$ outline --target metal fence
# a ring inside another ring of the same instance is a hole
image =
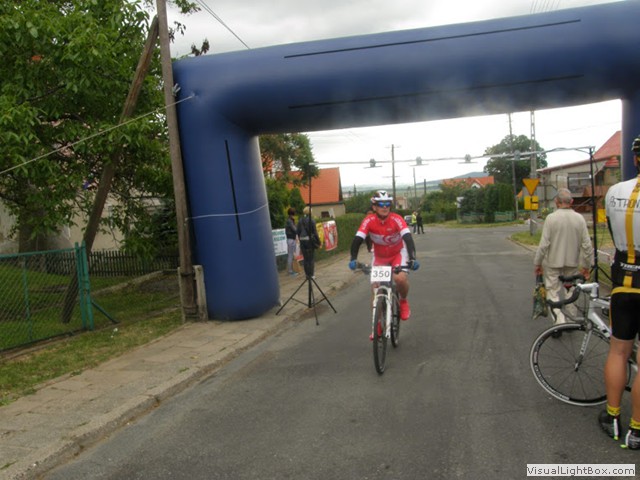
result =
[[[25,346],[53,338],[117,323],[116,319],[126,307],[118,294],[109,293],[117,285],[127,285],[131,279],[151,273],[165,271],[175,272],[179,262],[177,255],[147,260],[119,252],[93,252],[88,260],[85,247],[76,244],[76,248],[19,254],[0,255],[0,352]],[[165,300],[179,302],[178,290],[170,282],[168,289],[157,292],[149,291],[136,297],[144,301],[161,303]]]
[[[90,254],[89,263],[89,274],[93,276],[130,276],[143,275],[157,271],[168,270],[175,271],[179,265],[179,259],[178,255],[170,255],[158,256],[149,259],[126,253],[115,251],[97,251]]]
[[[506,211],[504,212],[495,212],[494,215],[494,221],[498,223],[501,222],[510,222],[515,220],[515,211]]]
[[[79,330],[93,328],[90,303],[85,247],[70,249],[10,255],[0,255],[0,290],[2,294],[0,300],[0,351],[9,349],[66,334]],[[71,301],[67,301],[70,289],[74,289]]]
[[[459,219],[459,223],[483,223],[486,219],[484,213],[468,213],[460,214]],[[499,223],[502,222],[509,222],[515,220],[515,212],[511,211],[504,212],[494,212],[493,217],[493,222]]]

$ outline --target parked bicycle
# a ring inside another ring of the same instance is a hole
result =
[[[370,281],[374,287],[373,294],[372,325],[371,337],[373,344],[373,355],[375,368],[378,374],[383,374],[386,367],[386,357],[388,340],[390,339],[393,347],[397,347],[399,343],[400,328],[399,301],[392,275],[397,273],[408,266],[374,266],[358,263],[357,268],[370,277]]]
[[[563,308],[563,313],[570,322],[552,326],[543,331],[534,341],[530,351],[530,365],[535,378],[542,388],[555,398],[569,404],[581,406],[590,406],[606,403],[606,393],[604,381],[604,367],[609,349],[609,341],[611,334],[608,320],[610,303],[608,298],[599,297],[599,283],[582,283],[585,279],[581,274],[568,277],[560,277],[566,288],[574,288],[571,297],[557,302],[547,301],[554,321],[556,316],[554,309]],[[632,380],[637,373],[636,354],[637,345],[634,345],[634,351],[628,361],[628,375],[626,388],[629,392]],[[562,307],[575,303],[581,298],[579,307],[570,312]]]

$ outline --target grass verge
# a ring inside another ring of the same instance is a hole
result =
[[[75,375],[173,331],[182,325],[182,319],[177,282],[174,275],[161,280],[113,292],[113,299],[117,298],[117,314],[118,324],[112,324],[93,331],[87,331],[43,344],[36,347],[22,350],[12,356],[6,355],[0,361],[0,406],[8,404],[20,397],[34,393],[40,385],[59,377],[67,375]]]

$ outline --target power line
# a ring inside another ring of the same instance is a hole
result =
[[[78,140],[70,144],[66,144],[54,150],[4,170],[0,172],[1,175],[47,157],[63,150],[67,149],[84,142],[107,133],[121,127],[139,120],[148,116],[153,115],[162,110],[166,109],[169,105],[162,107],[134,118],[110,127]],[[195,97],[192,95],[176,102],[171,105],[177,105],[177,104]]]
[[[223,26],[238,40],[248,49],[251,49],[224,21],[207,5],[205,4],[203,0],[196,0],[198,4],[200,4],[204,10],[208,12],[212,16]]]
[[[523,161],[534,155],[571,151],[576,151],[585,153],[596,147],[590,146],[582,146],[580,147],[561,147],[545,150],[520,152],[492,154],[472,155],[467,155],[463,157],[420,158],[422,162],[421,164],[415,164],[409,166],[426,166],[428,163],[435,162],[458,161],[463,160],[462,164],[476,163],[472,160],[495,159],[506,159],[514,161]],[[314,165],[370,165],[370,161],[335,161],[333,162],[315,162]],[[375,164],[407,163],[416,162],[416,159],[396,159],[392,160],[376,160]]]

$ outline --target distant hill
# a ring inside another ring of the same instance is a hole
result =
[[[453,177],[454,179],[463,178],[478,178],[487,177],[489,174],[485,172],[471,172],[466,174],[465,174],[457,176],[458,177]]]

